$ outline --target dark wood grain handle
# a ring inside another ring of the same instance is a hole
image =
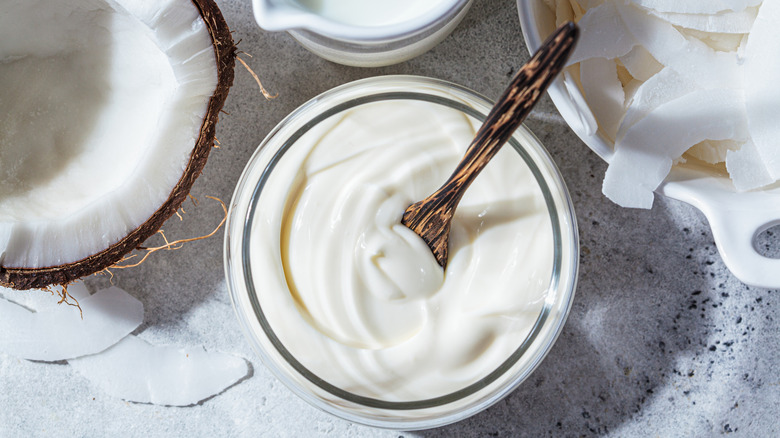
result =
[[[504,92],[488,115],[462,159],[446,183],[441,187],[439,191],[457,193],[461,196],[485,166],[508,140],[530,112],[533,107],[546,90],[551,82],[564,66],[575,43],[578,31],[575,25],[570,22],[560,27],[540,48],[529,61],[517,72],[510,85]]]
[[[542,45],[532,57],[515,75],[510,85],[498,100],[474,138],[463,158],[449,178],[440,188],[429,197],[410,206],[403,216],[402,223],[419,234],[428,242],[437,258],[443,253],[444,262],[442,266],[446,265],[447,241],[446,235],[449,231],[449,221],[465,191],[484,167],[508,140],[526,117],[552,81],[563,68],[576,43],[579,31],[575,23],[569,22],[559,27]],[[432,235],[425,237],[425,233],[445,233],[444,238]],[[439,245],[444,247],[439,249],[433,246]]]

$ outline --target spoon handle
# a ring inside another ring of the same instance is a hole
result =
[[[488,162],[502,147],[523,121],[552,81],[563,67],[576,40],[577,27],[570,22],[560,27],[540,48],[529,61],[517,72],[510,85],[501,96],[486,118],[456,169],[438,192],[448,192],[458,196],[458,200]]]
[[[522,66],[486,118],[459,164],[446,182],[435,192],[428,197],[410,206],[403,215],[402,223],[417,232],[428,242],[438,259],[442,253],[446,264],[447,244],[446,236],[449,232],[449,223],[456,208],[465,191],[484,167],[516,130],[548,87],[550,83],[563,68],[576,42],[578,35],[578,28],[574,23],[568,22],[559,27],[543,44],[527,63]],[[438,233],[425,237],[425,233]],[[443,248],[433,248],[440,244]],[[444,234],[443,238],[437,234]]]
[[[565,64],[576,40],[578,29],[573,23],[569,22],[560,27],[540,48],[526,64],[522,66],[486,118],[456,169],[444,185],[448,190],[462,194],[485,166],[508,140],[520,125],[546,90],[551,82],[558,74]]]

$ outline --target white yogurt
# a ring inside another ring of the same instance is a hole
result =
[[[296,141],[278,162],[265,183],[251,229],[251,267],[259,303],[276,337],[304,367],[329,383],[354,394],[391,401],[406,401],[435,398],[462,389],[491,373],[521,345],[540,316],[551,283],[554,241],[550,214],[538,184],[520,155],[507,146],[492,160],[465,195],[455,215],[450,238],[450,260],[444,273],[423,241],[399,223],[406,206],[430,194],[449,176],[480,124],[455,110],[429,102],[389,101],[361,105],[325,120]]]

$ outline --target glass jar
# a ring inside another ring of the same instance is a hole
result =
[[[484,120],[492,105],[490,101],[470,90],[441,80],[410,76],[387,76],[360,80],[330,90],[304,104],[294,111],[270,132],[248,163],[235,190],[227,224],[225,248],[225,266],[228,286],[235,310],[246,335],[266,366],[290,389],[315,407],[350,421],[378,427],[406,430],[433,428],[458,421],[479,412],[506,396],[526,379],[546,355],[561,331],[571,306],[576,286],[579,252],[576,219],[570,197],[560,173],[547,152],[534,135],[522,125],[503,148],[511,148],[519,154],[541,193],[551,232],[551,275],[543,282],[546,292],[527,334],[521,339],[513,339],[511,354],[484,371],[480,378],[446,394],[411,400],[387,400],[335,385],[316,373],[294,355],[283,340],[290,333],[281,333],[271,320],[278,317],[276,310],[267,307],[264,294],[286,288],[284,279],[274,282],[254,270],[253,258],[261,251],[278,251],[279,239],[256,240],[252,234],[271,226],[257,212],[283,208],[268,202],[266,192],[288,188],[274,178],[274,169],[301,137],[332,117],[364,105],[395,100],[424,102],[458,111],[479,122]],[[276,253],[269,257],[274,271]],[[285,275],[279,261],[277,274]]]

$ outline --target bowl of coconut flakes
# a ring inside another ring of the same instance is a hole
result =
[[[531,52],[561,23],[571,19],[579,24],[582,36],[562,76],[548,89],[552,100],[573,131],[608,164],[601,191],[612,201],[624,207],[651,209],[655,193],[686,202],[701,210],[709,221],[718,250],[728,268],[745,284],[768,288],[780,288],[780,261],[758,254],[754,241],[759,234],[780,222],[780,124],[774,118],[780,111],[780,60],[776,47],[775,25],[780,19],[780,1],[765,0],[517,0],[523,35]]]

